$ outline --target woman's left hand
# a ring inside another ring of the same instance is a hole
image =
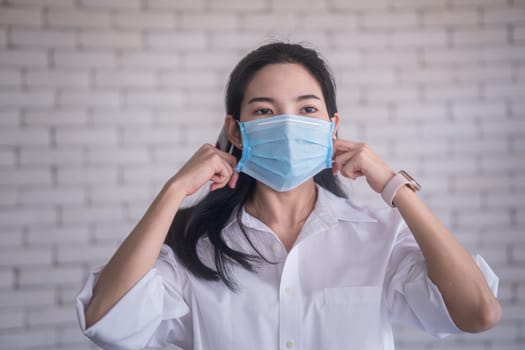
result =
[[[380,194],[383,190],[385,185],[395,173],[382,159],[378,157],[372,149],[365,143],[355,142],[339,139],[333,141],[334,152],[332,168],[334,175],[339,171],[343,176],[354,179],[364,175],[370,187],[376,192]]]

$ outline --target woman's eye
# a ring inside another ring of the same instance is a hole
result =
[[[256,109],[255,114],[260,115],[271,114],[273,113],[271,109],[266,108],[262,108],[257,110]]]
[[[301,110],[305,113],[313,113],[317,112],[317,109],[314,107],[305,107]]]

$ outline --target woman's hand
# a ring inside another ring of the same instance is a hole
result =
[[[372,189],[376,192],[381,193],[389,179],[396,173],[380,158],[376,154],[366,143],[361,143],[338,139],[333,141],[334,150],[333,163],[332,168],[334,175],[339,171],[344,176],[353,179],[364,176]]]
[[[204,144],[184,165],[171,180],[179,182],[183,187],[187,195],[191,195],[197,191],[209,181],[213,182],[210,187],[211,191],[225,187],[227,185],[231,188],[235,187],[239,175],[235,170],[237,162],[236,158],[228,153],[224,152],[209,144]]]

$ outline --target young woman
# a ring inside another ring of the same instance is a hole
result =
[[[227,140],[218,147],[204,144],[164,186],[145,214],[105,267],[91,275],[77,298],[77,311],[82,331],[93,341],[106,349],[136,349],[174,344],[186,349],[394,349],[391,321],[408,323],[438,337],[461,332],[479,332],[490,328],[500,320],[501,309],[496,297],[498,278],[480,256],[472,258],[417,196],[418,183],[403,171],[396,173],[365,144],[336,138],[340,117],[337,111],[333,81],[325,64],[315,51],[294,44],[272,43],[256,49],[239,62],[231,74],[226,95],[226,115],[223,132]],[[339,186],[336,173],[352,179],[364,176],[373,191],[382,196],[393,209],[374,210],[354,206]],[[183,200],[211,182],[210,193],[193,207],[180,209]]]

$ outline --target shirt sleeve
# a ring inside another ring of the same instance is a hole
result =
[[[439,290],[428,276],[425,260],[411,232],[401,218],[398,227],[398,233],[386,272],[384,289],[387,306],[390,319],[414,326],[435,337],[442,338],[452,334],[464,333],[454,324]],[[499,280],[494,272],[480,255],[475,255],[474,259],[484,276],[493,293],[497,296]]]
[[[105,349],[141,349],[147,347],[161,347],[172,344],[185,348],[191,347],[191,311],[183,296],[183,290],[188,282],[182,267],[177,265],[173,251],[168,246],[163,245],[156,265],[145,275],[96,323],[86,330],[85,315],[85,310],[92,298],[92,292],[102,268],[96,269],[91,273],[76,299],[76,307],[77,315],[82,332],[97,345]]]

